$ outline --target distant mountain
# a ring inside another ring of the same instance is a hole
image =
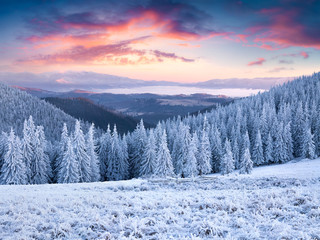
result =
[[[271,86],[274,86],[282,84],[288,81],[295,79],[292,77],[285,78],[281,77],[283,78],[251,78],[253,79],[245,78],[241,78],[219,79],[213,79],[208,81],[195,83],[187,84],[187,86],[190,86],[202,88],[213,88],[217,89],[226,88],[237,88],[258,89],[263,89],[265,90],[270,89]]]
[[[86,89],[90,91],[94,91],[98,89],[125,88],[129,88],[151,86],[176,86],[180,84],[178,83],[163,81],[147,81],[111,75],[107,74],[103,74],[91,72],[78,72],[68,71],[63,73],[55,72],[50,72],[38,74],[35,74],[27,72],[18,73],[0,72],[0,81],[6,84],[11,85],[23,86],[29,88],[37,88],[44,89],[52,91],[70,91],[74,89]]]
[[[135,128],[138,122],[132,118],[118,113],[113,112],[101,106],[94,104],[91,100],[84,98],[79,97],[77,98],[67,98],[47,97],[49,98],[44,98],[44,100],[54,105],[65,112],[74,117],[78,119],[81,119],[85,121],[92,122],[98,127],[105,130],[106,130],[109,123],[112,129],[114,124],[118,125],[117,126],[118,133],[125,133],[129,131],[133,131]]]
[[[273,86],[292,80],[294,78],[250,78],[252,79],[246,78],[214,79],[204,82],[190,83],[182,83],[166,81],[148,81],[112,75],[92,72],[80,72],[68,71],[63,73],[55,72],[48,72],[39,74],[35,74],[27,72],[18,73],[0,72],[0,82],[10,85],[25,86],[23,87],[45,89],[51,91],[56,91],[60,92],[65,91],[71,91],[75,89],[85,89],[89,91],[95,91],[102,92],[107,89],[122,88],[134,88],[154,86],[178,86],[206,88],[214,89],[229,88],[264,89],[266,90]]]
[[[66,99],[71,98],[81,98],[90,99],[95,104],[103,107],[109,110],[114,110],[120,113],[131,116],[137,120],[143,118],[145,122],[152,125],[157,124],[158,121],[164,120],[177,115],[184,116],[191,113],[200,111],[209,107],[212,107],[218,104],[223,104],[232,101],[233,98],[230,98],[224,95],[194,94],[188,95],[167,95],[145,94],[121,94],[99,93],[83,90],[75,90],[67,92],[50,92],[45,90],[41,91],[41,90],[34,91],[33,88],[22,88],[29,93],[42,98],[52,97],[57,98],[62,98]],[[61,106],[61,108],[71,115],[77,117],[79,116]],[[85,117],[83,114],[83,119],[90,120]]]

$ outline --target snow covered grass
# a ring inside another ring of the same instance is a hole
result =
[[[252,175],[240,175],[234,173],[228,176],[222,176],[217,174],[191,179],[169,179],[135,180],[113,182],[78,184],[11,186],[0,186],[0,239],[156,239],[277,239],[320,239],[320,159],[315,159],[277,165],[254,168]]]

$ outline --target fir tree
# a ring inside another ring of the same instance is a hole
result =
[[[276,163],[284,163],[286,160],[286,153],[285,149],[286,147],[283,138],[283,124],[281,121],[279,125],[278,123],[278,131],[276,131],[276,132],[273,150],[273,161]]]
[[[306,130],[305,126],[306,126],[302,104],[303,103],[299,102],[297,107],[294,119],[293,128],[293,134],[294,145],[293,143],[294,149],[294,153],[295,157],[304,157],[304,131]]]
[[[197,135],[194,133],[189,145],[188,150],[186,162],[184,166],[184,172],[183,170],[184,176],[185,177],[193,177],[197,175],[198,175],[197,162],[197,161],[196,157],[198,153],[197,144]]]
[[[314,137],[315,148],[315,152],[317,156],[320,156],[320,118],[319,116],[316,122]]]
[[[220,168],[220,165],[223,157],[223,153],[221,141],[220,133],[217,127],[213,127],[211,131],[211,139],[210,145],[211,143],[212,161],[212,166],[213,172],[219,172]]]
[[[268,133],[267,141],[265,145],[266,146],[265,151],[264,158],[266,163],[270,163],[273,162],[273,141],[270,133]]]
[[[240,151],[238,141],[237,139],[233,139],[232,144],[232,148],[233,156],[235,164],[235,168],[238,169],[239,169],[240,165]]]
[[[121,141],[120,139],[120,148],[119,165],[119,172],[122,180],[127,179],[128,179],[129,175],[129,163],[128,158],[129,160],[128,151],[128,146],[125,134],[122,139]]]
[[[241,150],[240,154],[241,157],[240,162],[242,161],[242,156],[244,156],[244,152],[246,148],[247,150],[247,147],[250,151],[251,148],[249,136],[248,131],[246,130],[244,135],[241,137],[243,137],[242,140],[242,149],[241,147],[242,151]]]
[[[79,169],[78,162],[74,153],[71,141],[71,139],[67,139],[67,148],[65,152],[62,160],[60,170],[59,168],[58,181],[60,183],[78,183],[80,180]]]
[[[96,143],[94,137],[95,132],[94,128],[94,124],[92,123],[87,134],[87,152],[90,159],[91,175],[91,180],[92,182],[96,182],[100,180],[100,172],[99,161],[98,156],[96,152]]]
[[[253,148],[252,153],[252,158],[253,162],[257,165],[260,165],[264,163],[263,148],[261,137],[260,131],[258,130],[256,135],[256,139],[255,139]]]
[[[145,147],[144,153],[142,159],[141,165],[140,167],[140,171],[139,175],[141,176],[145,176],[152,175],[154,172],[155,167],[156,163],[156,141],[155,139],[153,130],[150,130],[150,131],[147,143]]]
[[[75,129],[73,139],[73,143],[75,158],[78,164],[79,170],[80,182],[90,182],[91,180],[91,172],[90,159],[86,151],[86,147],[84,135],[81,129],[80,125],[80,121],[77,120],[75,125]]]
[[[249,149],[248,148],[244,151],[244,155],[241,162],[240,170],[240,174],[250,174],[252,172],[253,166],[253,162],[252,162]]]
[[[284,128],[283,139],[285,146],[285,156],[286,160],[284,161],[288,161],[292,159],[293,159],[293,145],[291,131],[291,124],[289,121]]]
[[[191,139],[190,132],[190,128],[187,126],[181,123],[179,126],[178,130],[178,134],[176,138],[174,143],[172,155],[174,163],[175,172],[178,176],[183,177],[184,177],[184,171],[188,156],[188,149]]]
[[[110,126],[109,124],[107,130],[100,138],[100,143],[99,147],[98,152],[100,163],[100,170],[101,180],[104,181],[106,180],[106,175],[109,159],[109,157],[111,153],[111,138],[112,140]]]
[[[226,138],[224,149],[225,147],[225,154],[224,154],[222,159],[221,162],[220,170],[223,175],[231,173],[234,169],[234,163],[233,154],[232,154],[230,141],[227,139]]]
[[[48,167],[48,157],[45,152],[44,146],[41,141],[40,134],[41,128],[37,128],[35,135],[34,144],[34,153],[33,160],[31,163],[31,176],[30,183],[33,184],[44,184],[49,182]]]
[[[198,157],[198,166],[199,174],[201,175],[210,173],[212,168],[211,163],[211,152],[209,139],[207,131],[208,131],[207,127],[205,127],[204,127],[201,134],[200,147]],[[206,118],[205,119],[205,123],[207,123]],[[204,126],[208,125],[206,124],[204,124]]]
[[[315,145],[313,139],[313,135],[311,134],[311,130],[310,128],[306,131],[305,136],[305,148],[304,153],[305,157],[309,158],[310,159],[314,159],[315,157]]]
[[[55,177],[54,181],[57,181],[57,177],[61,167],[62,161],[64,157],[64,155],[67,149],[67,146],[69,138],[68,131],[66,123],[64,123],[63,126],[61,134],[61,136],[58,148],[58,155],[54,163],[53,173]]]
[[[30,116],[29,119],[24,121],[23,135],[22,142],[22,155],[24,163],[25,161],[27,182],[31,184],[31,178],[32,174],[31,169],[31,162],[33,162],[34,152],[35,132],[35,128],[32,116]]]
[[[25,163],[22,156],[20,145],[21,144],[19,140],[15,135],[13,130],[11,129],[10,133],[7,140],[7,151],[5,155],[4,154],[3,164],[1,170],[1,176],[0,180],[1,184],[27,184],[26,173],[26,168]]]
[[[42,148],[44,153],[43,158],[45,163],[46,169],[46,175],[47,173],[49,184],[53,176],[53,174],[52,167],[49,155],[52,151],[51,144],[51,142],[48,142],[46,139],[43,126],[37,126],[36,128],[36,132],[38,132],[39,139],[40,143],[40,147]]]
[[[2,134],[0,136],[0,176],[1,174],[1,170],[3,163],[4,156],[7,151],[7,141],[8,137],[6,133],[2,132]]]
[[[147,137],[146,132],[142,118],[139,124],[138,124],[136,129],[133,134],[134,139],[133,144],[134,144],[133,149],[133,154],[131,166],[133,171],[133,175],[134,177],[138,177],[139,175],[140,167],[145,147],[147,141]]]
[[[117,132],[116,126],[114,126],[114,131],[113,129],[112,137],[111,150],[109,158],[109,162],[106,175],[107,175],[107,180],[122,180],[127,178],[128,172],[128,168],[127,155],[124,155],[123,142],[120,141],[119,136]]]
[[[172,176],[174,175],[173,171],[173,167],[171,157],[169,150],[167,146],[167,139],[166,132],[164,129],[163,132],[160,143],[157,153],[157,161],[156,159],[157,164],[155,170],[155,175],[162,177]]]

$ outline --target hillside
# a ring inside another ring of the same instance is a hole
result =
[[[109,123],[112,128],[116,123],[117,129],[120,133],[125,133],[129,131],[133,131],[135,128],[138,122],[130,117],[115,113],[95,104],[90,100],[83,98],[58,98],[50,97],[43,100],[52,104],[75,118],[94,123],[96,127],[98,127],[106,131]]]
[[[18,135],[22,134],[23,123],[26,118],[27,120],[31,114],[36,125],[40,125],[44,126],[46,136],[50,140],[56,140],[60,139],[61,130],[64,122],[66,123],[69,129],[73,129],[75,123],[75,119],[61,110],[43,100],[42,100],[23,91],[0,84],[0,132],[4,131],[9,133],[11,126]]]
[[[0,239],[139,239],[296,239],[320,239],[320,233],[320,159],[291,162],[281,165],[277,165],[254,168],[252,175],[247,175],[239,177],[237,172],[227,177],[216,174],[190,179],[179,179],[165,180],[157,179],[145,180],[137,179],[128,181],[54,185],[0,186],[0,192],[4,193],[0,199]]]

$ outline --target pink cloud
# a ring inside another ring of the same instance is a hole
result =
[[[294,70],[294,68],[289,68],[281,67],[277,67],[269,71],[269,73],[277,73],[281,71],[288,70]]]
[[[75,46],[59,52],[45,55],[34,56],[28,59],[22,59],[17,62],[23,63],[40,64],[80,64],[109,64],[124,65],[147,64],[157,62],[162,62],[166,59],[176,60],[184,62],[194,62],[194,59],[187,58],[180,56],[178,56],[174,53],[170,53],[164,52],[157,50],[138,50],[131,47],[131,44],[139,40],[140,38],[136,39],[130,40],[120,42],[116,44],[102,45],[91,47]],[[67,83],[61,79],[57,82],[62,83]]]
[[[73,83],[62,78],[58,79],[57,78],[56,82],[62,84],[69,84]]]
[[[314,34],[310,34],[307,26],[298,21],[300,13],[298,9],[281,9],[281,11],[277,9],[262,9],[259,13],[268,17],[270,22],[266,24],[257,25],[249,28],[246,30],[251,33],[254,38],[254,42],[262,44],[257,46],[264,48],[265,44],[271,45],[274,44],[276,48],[285,48],[293,46],[300,47],[312,47],[320,50],[320,43],[316,33]],[[272,51],[272,48],[268,49]]]
[[[306,52],[302,51],[301,53],[300,51],[300,55],[304,57],[305,59],[309,58],[309,54]]]
[[[305,52],[306,51],[302,51],[298,53],[285,54],[279,55],[281,56],[276,56],[276,58],[283,56],[286,57],[303,57],[305,59],[309,58],[309,53]]]
[[[263,58],[259,58],[255,61],[250,62],[247,64],[248,66],[261,65],[265,62],[267,61]]]
[[[248,42],[247,38],[251,35],[243,34],[239,34],[235,35],[243,42],[246,43]]]

